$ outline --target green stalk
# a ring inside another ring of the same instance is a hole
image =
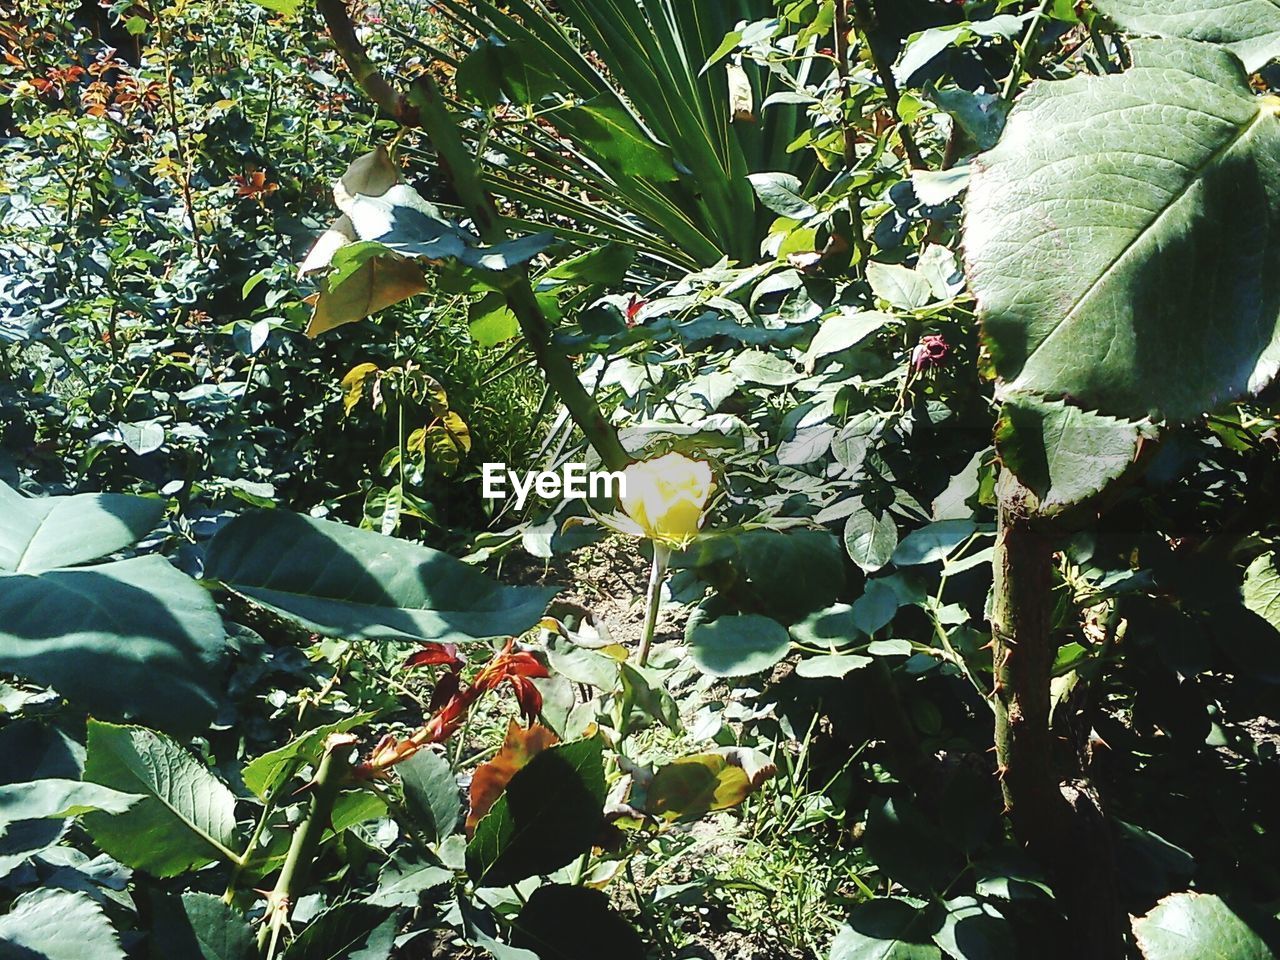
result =
[[[646,616],[639,650],[638,663],[641,668],[647,665],[661,602],[661,591],[670,557],[670,547],[653,540],[653,557],[646,601]]]
[[[287,924],[294,904],[306,888],[307,878],[324,832],[331,825],[333,808],[341,787],[348,779],[351,772],[351,747],[356,739],[348,734],[331,737],[312,784],[310,805],[306,816],[293,837],[284,865],[273,889],[268,896],[267,912],[258,939],[259,950],[265,950],[268,960],[274,956],[281,931]]]
[[[343,0],[316,0],[337,49],[366,95],[403,125],[423,128],[435,149],[441,171],[454,188],[484,242],[499,243],[507,237],[496,207],[481,181],[478,165],[465,146],[440,90],[429,71],[418,75],[406,94],[398,93],[375,67],[356,34]],[[498,274],[504,295],[541,370],[607,468],[616,471],[631,462],[614,429],[580,381],[571,360],[551,345],[552,328],[538,303],[524,268],[512,268]]]

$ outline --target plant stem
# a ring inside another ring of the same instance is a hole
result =
[[[268,898],[267,912],[258,939],[259,949],[267,948],[268,960],[274,953],[281,928],[287,925],[293,905],[306,886],[307,877],[324,832],[331,824],[333,807],[341,787],[351,773],[351,748],[356,739],[350,735],[336,735],[331,737],[312,783],[311,801],[307,814],[294,836],[278,879]]]
[[[454,120],[429,69],[418,75],[405,94],[398,92],[377,69],[357,37],[344,0],[316,0],[337,49],[359,85],[374,102],[404,126],[423,128],[435,149],[441,171],[453,187],[484,242],[499,243],[507,237],[495,204],[482,184],[478,164],[463,143]],[[540,368],[580,429],[608,469],[617,471],[631,462],[614,429],[580,381],[571,359],[551,345],[552,329],[533,292],[525,267],[512,268],[498,274],[508,306],[512,310]]]
[[[1007,101],[1012,99],[1024,73],[1030,53],[1036,42],[1051,0],[1041,0],[1026,30],[1016,55],[1014,64],[1002,90],[1002,99]]]
[[[646,614],[637,663],[643,668],[647,665],[661,602],[661,591],[670,556],[670,548],[653,540],[653,558],[646,600]]]
[[[899,111],[900,95],[892,69],[892,64],[886,62],[872,41],[870,32],[874,17],[869,0],[852,0],[856,28],[862,35],[885,93],[890,112],[897,124],[899,135],[909,166],[913,169],[925,169],[926,165],[918,146],[908,126],[902,119]]]
[[[1015,836],[1046,869],[1067,923],[1046,925],[1041,938],[1042,956],[1124,960],[1126,916],[1118,905],[1113,847],[1101,807],[1086,780],[1062,785],[1055,766],[1055,744],[1050,725],[1052,668],[1056,650],[1051,629],[1054,548],[1047,532],[1037,521],[1035,496],[1005,470],[998,482],[999,521],[994,560],[991,617],[994,673],[995,742],[1002,793]]]

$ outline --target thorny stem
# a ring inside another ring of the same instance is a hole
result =
[[[653,558],[646,600],[646,614],[637,663],[643,668],[647,665],[661,602],[661,592],[670,556],[670,548],[654,540],[653,545]]]
[[[375,67],[357,36],[344,0],[316,0],[337,49],[357,83],[376,104],[404,126],[423,128],[435,149],[441,171],[454,188],[484,242],[499,243],[507,237],[495,204],[481,181],[479,167],[463,143],[440,90],[429,70],[416,77],[406,93],[399,93]],[[581,430],[608,469],[619,470],[631,462],[614,429],[581,382],[569,357],[552,346],[552,327],[541,309],[524,268],[511,268],[498,274],[506,299],[540,368]]]
[[[178,117],[171,53],[169,45],[173,35],[165,28],[159,9],[156,14],[156,22],[159,32],[159,43],[163,52],[167,93],[167,101],[178,163],[182,169],[181,182],[180,186],[192,233],[192,239],[197,259],[204,262],[205,256],[202,238],[197,219],[190,183],[192,172],[192,164],[184,145]]]
[[[926,165],[918,146],[908,126],[902,119],[899,109],[900,95],[892,69],[892,65],[886,62],[872,41],[870,31],[875,18],[869,0],[852,0],[856,27],[862,35],[885,93],[890,112],[897,124],[900,139],[910,167],[914,169],[925,169]]]
[[[273,956],[281,929],[287,925],[294,904],[306,885],[307,877],[324,832],[331,825],[333,808],[340,789],[352,773],[351,750],[356,738],[349,735],[335,735],[330,739],[311,786],[311,800],[307,814],[294,835],[283,867],[275,885],[267,899],[267,910],[258,939],[259,950],[266,949],[268,960]]]
[[[1026,30],[1016,56],[1014,64],[1002,90],[1002,99],[1007,101],[1012,99],[1025,71],[1030,54],[1036,42],[1051,0],[1041,0]]]

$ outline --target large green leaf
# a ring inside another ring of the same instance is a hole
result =
[[[790,648],[790,640],[787,630],[775,620],[754,614],[722,616],[710,623],[698,623],[689,633],[690,657],[701,671],[712,676],[735,677],[761,673],[771,668],[786,656]]]
[[[138,794],[124,793],[98,784],[73,780],[50,778],[28,782],[0,785],[0,833],[12,822],[34,819],[62,819],[93,811],[122,814],[143,797]]]
[[[555,745],[539,753],[512,776],[502,795],[479,823],[465,853],[468,871],[477,884],[485,886],[505,886],[539,874],[548,874],[571,862],[598,842],[603,819],[605,788],[601,739],[597,736]]]
[[[1015,396],[1003,404],[996,430],[996,443],[1002,462],[1039,498],[1041,512],[1049,515],[1085,501],[1099,493],[1133,466],[1143,439],[1155,435],[1150,425],[1120,420],[1084,410],[1059,401],[1046,401],[1030,396]]]
[[[451,556],[426,547],[337,523],[276,510],[245,514],[226,525],[213,539],[207,558],[205,576],[224,582],[229,588],[320,633],[342,637],[462,640],[519,634],[537,623],[556,590],[530,587],[505,587]]]
[[[163,515],[167,505],[164,500],[115,494],[87,494],[42,498],[26,498],[0,481],[0,574],[12,572],[31,573],[52,568],[74,566],[103,557],[132,544],[153,529]]]
[[[1249,70],[1257,70],[1280,54],[1280,4],[1273,0],[1095,0],[1094,6],[1128,32],[1186,39],[1225,45],[1238,55]]]
[[[56,728],[29,720],[19,720],[0,727],[0,756],[5,759],[0,765],[0,782],[6,790],[22,791],[33,781],[52,779],[79,781],[83,766],[83,748]],[[62,837],[71,822],[45,818],[42,812],[37,818],[10,821],[0,826],[0,877],[4,876],[32,855],[53,845]]]
[[[928,911],[899,899],[883,898],[864,902],[855,907],[832,943],[829,960],[942,960],[943,954],[931,937],[942,926],[934,911]]]
[[[214,715],[219,682],[217,663],[225,646],[225,633],[214,602],[206,591],[159,556],[147,556],[78,569],[0,576],[0,668],[52,686],[82,709],[115,717],[136,718],[175,732],[194,732],[204,728]]]
[[[188,891],[180,895],[153,895],[150,937],[153,949],[152,956],[175,957],[193,960],[251,960],[258,956],[253,934],[248,922],[240,911],[215,894]]]
[[[964,230],[968,273],[1003,393],[1036,393],[1116,416],[1185,419],[1269,384],[1280,365],[1280,132],[1279,99],[1255,97],[1239,61],[1223,48],[1180,40],[1141,40],[1132,44],[1134,66],[1124,74],[1036,83],[1019,101],[996,148],[976,159]]]
[[[395,915],[388,916],[388,910],[359,902],[347,902],[331,907],[310,923],[284,954],[285,960],[387,960],[395,943],[398,926]]]
[[[634,929],[611,908],[608,895],[601,891],[584,887],[553,884],[540,887],[529,898],[516,921],[512,939],[515,946],[531,948],[541,960],[597,960],[607,957],[611,960],[644,960],[646,953],[644,944]]]
[[[1166,897],[1143,917],[1136,918],[1133,923],[1134,934],[1145,960],[1272,960],[1276,955],[1258,933],[1243,920],[1218,896],[1183,891]]]
[[[92,813],[85,816],[83,823],[97,844],[118,861],[161,877],[172,876],[209,864],[236,852],[235,798],[228,788],[192,755],[172,739],[142,727],[118,725],[89,720],[84,779],[127,793],[141,794],[144,798],[122,814]]]
[[[0,918],[0,956],[10,960],[87,960],[124,960],[125,955],[117,935],[99,904],[86,893],[55,889],[42,889],[30,892],[16,900],[8,913]]]

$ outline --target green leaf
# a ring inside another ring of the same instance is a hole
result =
[[[1280,99],[1255,97],[1237,59],[1224,49],[1182,40],[1146,40],[1132,43],[1133,68],[1121,74],[1036,83],[1019,99],[997,147],[975,160],[964,230],[968,274],[1002,394],[1033,393],[1121,417],[1184,420],[1268,385],[1280,366],[1280,171],[1270,160],[1280,149]]]
[[[884,874],[917,893],[941,892],[949,885],[964,866],[964,857],[944,833],[905,798],[875,798],[869,806],[864,842],[868,854]]]
[[[264,800],[281,786],[305,764],[317,762],[323,755],[326,741],[331,734],[344,733],[371,720],[377,715],[373,711],[351,715],[336,722],[311,729],[283,746],[259,756],[244,766],[241,776],[244,783],[255,795]]]
[[[735,355],[729,364],[728,371],[747,383],[760,384],[771,386],[785,386],[801,379],[801,375],[788,360],[776,354],[755,350],[747,350]]]
[[[306,517],[281,510],[243,514],[222,528],[212,541],[206,562],[206,577],[222,581],[231,589],[322,634],[352,638],[405,638],[435,640],[462,640],[518,634],[538,623],[555,589],[503,586],[446,553],[334,522]]]
[[[833,602],[846,585],[839,543],[828,531],[805,529],[778,530],[729,528],[705,533],[686,551],[673,557],[673,564],[680,567],[699,567],[718,562],[729,562],[744,591],[749,592],[758,609],[781,620],[794,621]],[[807,588],[799,592],[792,587],[802,581]]]
[[[97,844],[118,861],[161,877],[174,876],[222,859],[230,859],[237,844],[234,794],[176,741],[145,728],[104,723],[90,719],[88,725],[85,779],[123,792],[141,794],[144,798],[122,814],[92,813],[85,816],[84,825]]]
[[[256,4],[270,11],[291,16],[296,14],[300,7],[302,0],[251,0]]]
[[[86,494],[28,499],[0,481],[0,573],[34,573],[53,568],[76,566],[105,556],[133,544],[153,529],[168,508],[165,500],[114,494]]]
[[[0,786],[0,828],[16,821],[35,819],[74,817],[92,811],[103,811],[109,813],[123,813],[144,797],[138,794],[125,793],[93,783],[63,779],[41,779],[33,781]]]
[[[1243,600],[1245,607],[1280,631],[1280,555],[1273,553],[1261,555],[1254,559],[1246,570],[1243,587]]]
[[[1148,425],[1119,420],[1055,401],[1045,401],[1029,396],[1016,396],[1003,403],[996,431],[996,444],[1002,461],[1039,499],[1041,512],[1050,514],[1084,502],[1103,491],[1132,467],[1143,439],[1155,434]]]
[[[457,831],[461,807],[458,785],[452,769],[444,758],[429,750],[420,750],[395,767],[403,787],[406,806],[420,828],[431,840],[439,842]]]
[[[934,942],[955,960],[1016,960],[1016,946],[1011,928],[1007,920],[991,905],[971,897],[963,896],[945,902],[947,913],[940,930],[934,934]]]
[[[384,865],[379,874],[377,889],[364,901],[375,906],[388,907],[417,907],[423,893],[453,879],[453,872],[437,864],[428,862],[412,852],[400,852]]]
[[[41,889],[25,894],[14,902],[8,913],[0,918],[0,956],[17,960],[84,960],[91,957],[95,960],[125,960],[126,955],[116,933],[99,904],[87,894],[58,889]]]
[[[797,675],[807,678],[841,678],[854,671],[866,667],[874,662],[873,658],[856,654],[838,654],[812,657],[800,661],[796,668]]]
[[[681,757],[658,768],[645,791],[643,808],[646,813],[671,821],[687,821],[697,819],[710,812],[727,809],[738,805],[777,770],[764,754],[751,750],[733,749]]]
[[[932,289],[926,277],[916,271],[905,266],[869,261],[866,266],[867,279],[875,295],[899,310],[911,311],[924,307],[934,299]]]
[[[940,924],[930,911],[916,907],[902,899],[881,898],[862,903],[855,907],[832,943],[829,960],[942,960],[943,954],[930,938]]]
[[[593,149],[601,162],[623,176],[639,178],[656,182],[669,182],[677,179],[676,169],[671,159],[670,150],[650,137],[623,106],[604,103],[587,103],[564,112],[569,128],[578,142]]]
[[[488,814],[479,822],[466,850],[467,873],[481,886],[506,886],[535,875],[552,873],[595,845],[603,820],[605,792],[601,737],[594,737],[557,744],[541,752],[515,774]]]
[[[310,923],[283,954],[284,960],[389,960],[399,926],[396,916],[385,909],[358,902],[347,902],[330,908]]]
[[[1192,892],[1183,892],[1167,896],[1145,915],[1134,919],[1133,928],[1135,938],[1145,960],[1272,960],[1276,956],[1258,933],[1217,896]]]
[[[221,682],[218,664],[225,646],[225,633],[214,603],[208,592],[159,556],[146,556],[82,569],[49,571],[36,576],[21,574],[0,575],[0,668],[54,687],[81,709],[116,717],[136,718],[177,733],[191,733],[203,729],[214,715]]]
[[[609,898],[604,892],[586,887],[554,884],[540,887],[532,894],[516,920],[512,938],[513,946],[531,949],[542,960],[643,960],[646,956],[645,945],[635,930],[610,907]]]
[[[772,172],[748,174],[748,179],[763,206],[780,216],[803,221],[815,215],[818,210],[801,194],[802,184],[798,177],[791,174]]]
[[[807,371],[812,372],[818,360],[826,356],[848,350],[857,345],[887,324],[893,322],[894,318],[884,312],[844,309],[823,321],[805,353],[804,363]]]
[[[851,610],[852,621],[859,631],[870,636],[891,622],[899,607],[898,595],[887,583],[878,580],[867,580],[863,594],[853,604]]]
[[[924,565],[942,561],[959,546],[970,538],[978,527],[971,519],[938,520],[914,531],[901,540],[892,556],[893,563],[898,566]]]
[[[182,937],[182,954],[174,954],[175,943],[166,943],[170,956],[189,956],[203,960],[251,960],[258,955],[252,930],[241,912],[216,895],[189,891],[182,894],[182,931],[169,934],[174,937]]]
[[[472,337],[479,346],[486,348],[495,346],[520,335],[519,321],[514,313],[508,306],[504,295],[494,292],[471,305],[468,312],[469,326]]]
[[[634,260],[635,250],[620,243],[610,241],[599,247],[562,261],[540,275],[538,279],[539,288],[545,286],[547,281],[554,280],[573,284],[610,286],[621,282]]]
[[[1127,32],[1199,41],[1227,46],[1244,62],[1246,69],[1256,71],[1280,55],[1280,5],[1273,0],[1095,0],[1094,7]]]
[[[766,671],[784,658],[790,650],[790,640],[786,629],[776,621],[758,614],[722,616],[710,623],[700,623],[689,632],[690,657],[702,672],[714,676],[730,677],[745,676]]]
[[[849,515],[844,530],[844,542],[849,555],[864,572],[871,573],[879,570],[890,561],[898,544],[897,526],[888,509],[867,507],[864,498],[862,507]]]

